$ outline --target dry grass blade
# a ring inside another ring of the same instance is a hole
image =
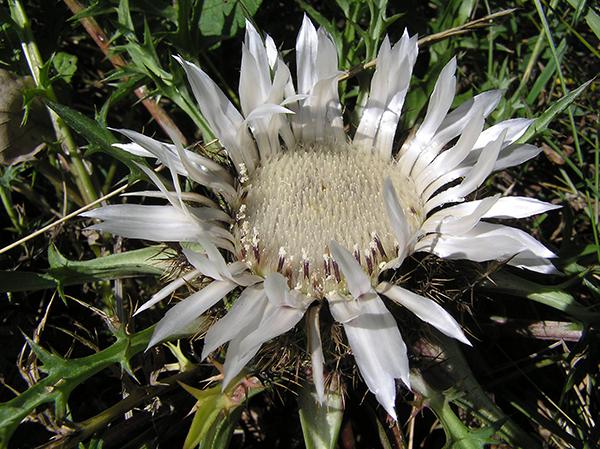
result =
[[[114,196],[115,196],[124,191],[130,186],[130,184],[126,184],[101,197],[94,201],[66,215],[60,219],[55,221],[16,241],[0,249],[0,255],[22,244],[65,222],[88,210]]]
[[[435,43],[449,38],[453,36],[461,35],[477,29],[484,28],[492,25],[495,20],[499,19],[515,12],[518,8],[506,9],[466,23],[457,27],[451,28],[438,33],[432,34],[417,40],[420,47],[434,44]],[[378,60],[374,59],[363,64],[354,67],[339,77],[339,81],[342,81],[351,78],[364,70],[376,66]]]

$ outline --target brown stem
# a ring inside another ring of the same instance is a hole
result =
[[[512,335],[516,334],[522,336],[542,340],[562,341],[576,342],[581,339],[583,332],[582,326],[576,323],[555,321],[543,321],[531,322],[527,320],[510,319],[502,317],[492,317],[492,324],[484,326],[495,331]]]
[[[406,442],[399,425],[397,421],[396,420],[391,427],[391,432],[394,438],[394,440],[396,448],[401,449],[406,449]]]
[[[351,422],[349,419],[344,423],[340,436],[340,442],[343,449],[356,449],[356,442]]]
[[[135,89],[135,93],[145,107],[159,125],[164,130],[167,135],[174,132],[183,145],[187,145],[187,140],[183,134],[163,108],[155,101],[148,97],[148,88],[144,85]],[[127,62],[119,55],[110,51],[109,39],[103,30],[95,20],[91,17],[82,17],[79,20],[90,36],[115,68],[121,68],[126,66]],[[78,14],[85,8],[76,0],[64,0],[64,2],[73,14]]]

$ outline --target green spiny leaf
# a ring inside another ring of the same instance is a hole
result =
[[[50,265],[49,274],[55,279],[59,279],[65,284],[78,284],[91,281],[113,279],[141,275],[163,275],[169,268],[170,264],[169,260],[176,254],[162,245],[148,247],[137,250],[128,251],[85,261],[70,261],[60,254],[53,244],[48,250],[48,260]]]
[[[74,359],[64,359],[54,356],[48,367],[48,375],[27,390],[10,400],[0,404],[0,448],[7,448],[10,438],[23,419],[24,419],[38,407],[44,404],[53,403],[59,416],[66,410],[68,397],[73,389],[97,373],[111,365],[121,363],[123,359],[143,351],[146,347],[153,331],[153,326],[133,335],[117,334],[117,341],[110,347],[90,356]],[[46,357],[46,361],[51,360]]]
[[[117,140],[108,129],[101,126],[94,120],[77,111],[66,106],[49,100],[45,100],[46,104],[60,116],[69,127],[86,139],[91,146],[91,152],[98,150],[108,153],[128,166],[134,179],[140,177],[140,171],[135,163],[145,164],[144,159],[112,146]]]

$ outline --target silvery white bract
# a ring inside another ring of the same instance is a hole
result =
[[[556,207],[530,198],[494,196],[475,201],[464,201],[493,171],[520,164],[540,153],[535,146],[515,144],[532,122],[527,119],[511,119],[486,128],[485,119],[502,98],[499,91],[484,92],[451,111],[456,85],[456,62],[453,58],[440,73],[422,123],[398,151],[394,151],[394,138],[417,55],[417,39],[406,32],[395,46],[386,38],[381,45],[368,99],[353,140],[345,134],[338,92],[339,72],[336,48],[330,35],[305,17],[296,43],[296,84],[270,36],[263,39],[249,22],[243,47],[239,88],[240,113],[205,72],[193,64],[179,58],[201,111],[222,145],[230,162],[226,167],[185,148],[176,140],[166,144],[130,130],[119,130],[133,142],[117,146],[131,153],[155,159],[170,170],[170,180],[158,176],[154,171],[141,167],[159,189],[136,193],[141,196],[166,199],[167,205],[111,205],[83,215],[102,220],[92,228],[126,237],[161,242],[199,243],[204,252],[182,250],[193,269],[164,287],[136,312],[146,310],[195,278],[213,279],[207,286],[170,308],[156,327],[150,345],[190,332],[199,317],[237,287],[241,293],[227,314],[210,328],[204,340],[203,356],[228,343],[224,369],[224,387],[246,366],[265,342],[292,329],[304,318],[316,389],[321,400],[324,394],[323,355],[319,322],[319,308],[326,303],[334,319],[342,324],[363,379],[389,414],[395,418],[396,378],[409,387],[409,367],[406,345],[384,299],[398,303],[445,334],[469,344],[458,323],[439,304],[403,288],[379,280],[380,272],[399,267],[407,256],[420,250],[448,259],[467,259],[479,262],[495,260],[542,273],[553,273],[552,252],[521,230],[483,220],[490,218],[524,218]],[[196,193],[181,191],[180,176],[201,186]]]

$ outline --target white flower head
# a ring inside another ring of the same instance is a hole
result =
[[[132,153],[156,159],[170,169],[170,182],[143,168],[160,190],[140,195],[165,198],[168,206],[123,205],[107,206],[84,215],[103,220],[92,227],[127,237],[163,242],[198,242],[205,252],[183,251],[194,269],[161,290],[138,310],[138,314],[200,275],[214,281],[171,308],[157,325],[150,345],[181,334],[205,312],[238,287],[242,292],[227,314],[210,328],[205,338],[203,357],[228,342],[224,371],[224,387],[245,367],[265,342],[294,328],[306,314],[308,345],[318,395],[323,398],[323,354],[317,307],[308,308],[316,300],[327,304],[334,319],[342,324],[363,379],[389,414],[395,418],[396,378],[409,387],[409,368],[406,345],[385,300],[398,303],[445,334],[469,344],[458,323],[438,303],[396,285],[380,281],[381,272],[398,267],[413,252],[429,252],[448,259],[495,260],[542,273],[553,272],[552,252],[521,230],[483,220],[490,218],[521,218],[556,208],[552,205],[528,198],[495,196],[475,201],[464,201],[494,171],[522,163],[538,154],[537,147],[516,144],[532,121],[523,119],[508,120],[486,128],[485,119],[500,101],[501,91],[484,92],[450,111],[456,89],[456,59],[452,59],[440,73],[422,123],[398,151],[394,151],[394,138],[418,51],[416,36],[410,37],[406,31],[394,46],[386,37],[381,45],[368,99],[354,137],[345,134],[338,91],[339,72],[336,48],[330,35],[323,29],[317,30],[305,16],[296,44],[296,84],[270,37],[264,38],[247,22],[239,85],[240,113],[203,70],[179,57],[200,109],[230,159],[235,175],[214,161],[183,148],[179,142],[163,143],[132,131],[120,130],[133,142],[119,147]],[[180,191],[180,175],[212,192],[209,196]]]

